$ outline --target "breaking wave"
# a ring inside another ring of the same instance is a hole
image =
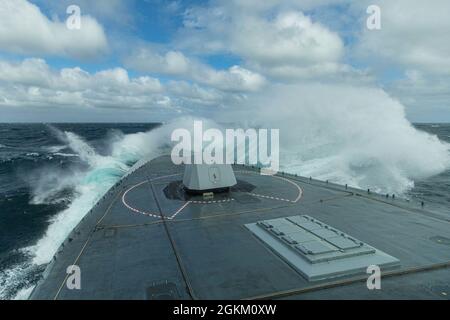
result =
[[[415,129],[406,118],[403,106],[380,89],[320,84],[305,84],[300,86],[278,85],[257,96],[250,96],[243,100],[246,104],[230,110],[227,116],[223,111],[218,118],[221,123],[227,122],[237,124],[242,127],[280,128],[280,164],[284,171],[363,188],[369,188],[382,192],[402,194],[414,186],[414,181],[432,176],[450,168],[449,145],[441,141],[435,136]],[[153,158],[170,151],[170,136],[174,128],[192,128],[193,117],[175,120],[151,131],[125,135],[117,131],[110,139],[108,155],[101,155],[81,137],[72,132],[62,132],[54,128],[50,128],[64,146],[56,146],[52,151],[56,154],[68,147],[87,167],[69,172],[44,172],[33,190],[32,202],[37,204],[48,203],[61,198],[64,190],[72,190],[68,207],[53,218],[43,237],[33,246],[23,249],[30,258],[25,265],[16,266],[18,271],[5,272],[3,286],[20,288],[19,298],[26,298],[32,289],[17,285],[29,270],[48,263],[61,243],[101,196],[123,176],[126,171],[137,161],[143,158]],[[209,126],[218,126],[210,121]],[[245,122],[241,119],[252,119]]]
[[[440,173],[450,168],[450,145],[439,140],[437,136],[418,130],[407,120],[403,105],[391,97],[381,89],[345,85],[304,83],[300,85],[275,85],[263,93],[247,98],[244,104],[229,113],[228,117],[220,116],[221,120],[235,123],[241,119],[251,119],[242,126],[280,129],[280,166],[282,170],[304,176],[346,184],[364,189],[370,188],[377,192],[403,194],[414,187],[414,181],[421,180]]]
[[[115,133],[110,142],[110,151],[108,155],[101,155],[88,143],[83,138],[72,132],[63,132],[54,127],[48,127],[51,131],[66,147],[58,146],[48,151],[59,151],[67,147],[85,164],[85,168],[66,170],[51,168],[42,168],[36,183],[32,187],[31,204],[52,204],[64,201],[69,202],[68,207],[53,217],[43,237],[35,245],[19,250],[28,258],[23,262],[19,263],[11,268],[0,273],[0,299],[11,298],[26,299],[31,292],[34,284],[30,284],[28,280],[30,273],[36,272],[51,260],[62,242],[92,207],[127,171],[134,163],[143,158],[151,159],[170,151],[170,134],[188,120],[179,119],[161,127],[145,132],[130,134]],[[69,197],[64,191],[71,190]]]
[[[53,146],[45,147],[44,149],[49,152],[52,153],[56,153],[61,151],[67,148],[67,146],[65,145],[55,145],[57,146]]]
[[[150,131],[126,135],[118,133],[111,139],[110,155],[101,155],[81,137],[72,132],[62,132],[55,128],[50,127],[54,134],[86,164],[87,168],[65,173],[52,170],[43,172],[42,177],[34,188],[32,202],[38,204],[46,203],[57,194],[66,189],[72,189],[75,196],[68,207],[53,218],[44,236],[33,246],[25,248],[32,258],[32,264],[41,265],[49,262],[63,241],[84,216],[103,195],[111,187],[123,176],[134,163],[143,158],[152,158],[164,153],[167,149],[166,145],[168,140],[170,141],[171,125],[167,125]]]

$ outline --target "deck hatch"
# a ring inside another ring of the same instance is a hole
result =
[[[273,251],[296,269],[310,281],[321,280],[337,277],[365,273],[368,265],[377,265],[383,268],[393,267],[399,264],[399,260],[320,221],[306,215],[301,215],[290,217],[260,221],[246,225],[247,228]]]

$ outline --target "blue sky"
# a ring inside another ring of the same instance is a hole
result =
[[[437,0],[435,6],[425,6],[422,1],[376,1],[381,11],[381,30],[367,30],[367,7],[373,2],[341,0],[226,1],[94,0],[4,0],[0,6],[0,62],[3,70],[0,74],[0,105],[3,121],[70,121],[112,121],[165,120],[182,115],[202,116],[243,107],[242,103],[277,86],[301,86],[318,83],[330,85],[378,89],[403,105],[407,118],[412,121],[425,122],[450,121],[449,109],[450,89],[447,83],[450,67],[450,23],[439,18],[449,7],[448,2]],[[80,6],[82,23],[80,30],[68,30],[65,24],[68,5]],[[424,15],[417,20],[417,13]]]

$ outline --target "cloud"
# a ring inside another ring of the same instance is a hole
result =
[[[408,113],[412,121],[427,122],[450,122],[450,86],[448,82],[448,76],[444,75],[425,74],[417,70],[406,70],[404,78],[393,82],[388,89],[389,93],[399,98],[402,103],[408,106]]]
[[[449,121],[450,99],[450,85],[447,80],[450,73],[450,21],[447,16],[450,9],[450,1],[436,0],[431,4],[418,0],[378,1],[381,11],[381,30],[369,31],[365,25],[365,10],[371,2],[366,0],[351,4],[351,11],[361,13],[360,30],[352,47],[353,57],[361,62],[381,71],[388,70],[387,74],[394,75],[385,86],[386,90],[406,105],[409,118],[414,121],[421,121],[434,122]]]
[[[217,106],[219,101],[224,100],[227,95],[217,89],[200,87],[198,84],[192,84],[185,81],[170,81],[167,86],[167,90],[173,95],[184,101],[184,103],[189,103],[190,105]]]
[[[259,2],[231,2],[219,1],[217,5],[205,7],[194,7],[186,12],[184,18],[184,28],[180,30],[176,38],[175,45],[195,53],[204,54],[226,53],[236,55],[243,58],[245,65],[254,70],[277,79],[288,79],[323,76],[338,73],[342,71],[348,72],[351,68],[341,62],[345,52],[344,43],[338,34],[303,13],[299,8],[311,8],[312,3],[305,3],[303,6],[296,4],[282,6],[274,2],[263,3]],[[315,4],[322,5],[333,1],[327,1]]]
[[[225,91],[240,92],[255,91],[264,86],[265,80],[263,76],[239,66],[233,66],[226,70],[217,70],[203,63],[196,59],[186,57],[181,51],[168,51],[165,53],[161,53],[149,47],[142,47],[125,60],[125,64],[129,67],[138,71],[154,73],[178,77],[190,80]]]
[[[183,75],[190,72],[190,60],[184,56],[181,52],[175,51],[169,51],[164,54],[159,54],[154,50],[147,48],[141,48],[130,57],[127,57],[126,64],[136,69],[146,72],[151,72],[169,75]]]
[[[81,21],[81,29],[77,30],[69,30],[64,22],[56,20],[49,20],[40,10],[37,6],[25,0],[2,0],[0,3],[0,51],[28,55],[50,55],[85,59],[94,57],[107,51],[108,46],[106,36],[102,27],[96,20],[88,16],[82,16]]]
[[[246,20],[245,23],[237,22],[238,28],[233,36],[232,45],[233,50],[247,58],[262,64],[277,65],[283,64],[294,65],[307,65],[324,62],[339,61],[343,53],[343,44],[338,35],[330,31],[320,24],[312,22],[310,18],[299,12],[292,11],[278,14],[273,20],[268,20],[254,17]]]
[[[34,0],[32,1],[41,7],[49,8],[51,15],[56,15],[65,14],[67,7],[74,4],[80,7],[82,13],[95,17],[101,21],[120,26],[121,27],[132,26],[134,23],[134,16],[132,11],[134,6],[135,1],[125,0],[94,0],[96,1],[88,0],[60,0],[56,1],[52,0]]]
[[[29,110],[26,116],[29,120],[29,114],[45,114],[56,122],[69,117],[91,121],[95,119],[103,121],[107,119],[111,121],[130,119],[138,122],[136,115],[140,112],[146,113],[151,112],[157,117],[153,121],[165,120],[169,117],[180,113],[191,114],[207,113],[214,109],[226,107],[237,103],[245,98],[242,93],[225,91],[215,88],[186,81],[170,80],[163,85],[157,78],[147,76],[131,77],[127,70],[119,67],[90,73],[78,67],[71,68],[53,69],[42,59],[31,58],[18,62],[0,60],[0,107],[3,117],[8,117],[16,121],[21,120],[13,114],[22,114],[25,110]],[[52,114],[48,115],[48,110],[52,110]]]
[[[450,20],[447,15],[450,10],[450,2],[446,0],[435,0],[432,4],[418,0],[401,0],[395,1],[383,0],[377,2],[381,9],[381,20],[382,26],[381,30],[371,31],[364,27],[356,48],[360,54],[368,59],[381,60],[411,69],[419,69],[424,72],[436,74],[450,74]],[[368,1],[355,5],[362,10]]]
[[[43,59],[26,59],[19,63],[12,63],[0,60],[0,106],[28,106],[32,107],[47,106],[57,107],[64,106],[90,108],[94,107],[101,108],[138,108],[167,107],[167,100],[164,94],[164,89],[159,80],[147,76],[134,78],[130,78],[127,71],[122,68],[117,68],[105,70],[92,74],[79,68],[64,68],[58,71],[52,70]]]
[[[165,43],[152,43],[148,41],[155,35],[153,29],[145,33],[145,39],[137,39],[141,32],[130,35],[129,31],[134,27],[144,28],[148,21],[143,22],[144,13],[135,15],[136,3],[123,0],[103,0],[95,1],[79,0],[83,13],[93,15],[107,26],[111,41],[108,62],[124,56],[124,68],[149,76],[131,78],[127,71],[120,66],[95,73],[89,73],[80,68],[51,69],[44,60],[26,59],[20,63],[0,62],[1,105],[44,105],[53,103],[63,105],[70,101],[76,105],[100,107],[163,107],[199,113],[214,107],[223,108],[247,101],[248,96],[266,92],[276,84],[295,84],[306,85],[310,82],[375,86],[380,85],[389,93],[407,106],[407,113],[421,114],[416,119],[433,113],[435,118],[448,111],[450,87],[447,80],[450,68],[450,39],[446,30],[450,30],[450,21],[444,16],[449,6],[448,1],[438,0],[431,6],[417,0],[379,1],[382,11],[382,31],[367,31],[365,22],[367,5],[372,4],[369,0],[354,2],[347,0],[314,0],[256,1],[214,0],[201,4],[163,3],[158,0],[154,5],[157,12],[170,7],[179,30]],[[62,11],[70,1],[33,0],[42,10],[24,0],[3,0],[0,7],[0,52],[19,53],[32,57],[50,55],[74,58],[97,56],[109,48],[102,27],[92,18],[85,16],[94,26],[89,32],[82,29],[78,39],[58,18],[49,19],[43,13],[64,19],[66,15]],[[122,18],[128,24],[133,24],[131,29],[119,23]],[[137,18],[130,22],[125,17],[130,15]],[[155,22],[154,25],[167,28],[164,23]],[[155,78],[161,76],[163,85]]]

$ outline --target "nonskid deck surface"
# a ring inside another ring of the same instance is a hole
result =
[[[233,167],[239,184],[228,193],[216,195],[210,200],[205,200],[200,196],[181,196],[176,187],[182,179],[183,167],[173,165],[168,157],[160,157],[142,166],[126,177],[98,203],[66,240],[46,272],[45,277],[32,294],[32,299],[153,299],[160,298],[193,299],[310,298],[316,299],[345,298],[434,298],[448,299],[450,292],[450,223],[445,213],[424,211],[420,205],[327,183],[289,175],[261,176],[256,169],[240,166]],[[289,217],[307,215],[343,232],[399,260],[400,264],[396,269],[383,270],[387,276],[382,279],[382,290],[368,291],[366,284],[367,275],[352,275],[317,281],[309,281],[295,268],[277,254],[245,227],[258,221]],[[67,275],[66,270],[69,265],[78,265],[81,270],[81,290],[69,290],[66,286]]]

